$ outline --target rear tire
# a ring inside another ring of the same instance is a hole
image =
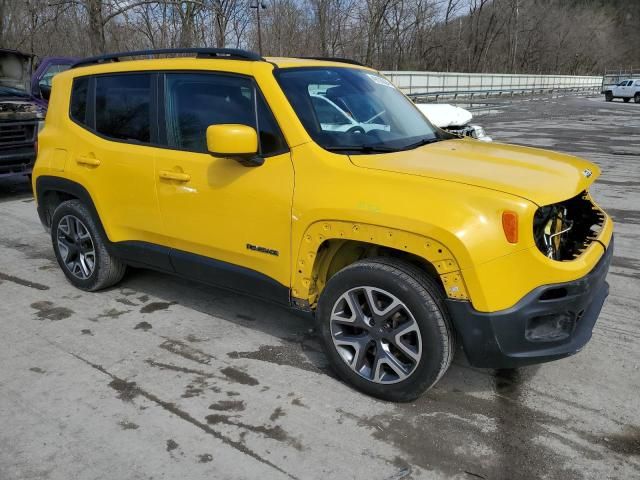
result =
[[[77,288],[87,291],[95,291],[109,287],[120,281],[126,272],[126,264],[111,254],[107,248],[108,241],[97,224],[88,208],[80,200],[70,200],[62,203],[55,209],[52,219],[51,230],[51,235],[54,251],[59,264],[68,280]]]
[[[419,268],[402,260],[386,257],[357,261],[331,277],[322,293],[318,303],[317,316],[326,354],[333,368],[341,379],[363,392],[383,400],[405,402],[414,400],[436,383],[449,368],[455,352],[455,336],[444,301],[444,294],[440,285]]]
[[[634,96],[634,102],[636,103],[640,103],[640,93],[636,93]]]
[[[626,103],[628,103],[631,99],[630,97],[626,97],[622,99],[624,100],[623,101]]]
[[[605,101],[607,102],[611,102],[613,100],[613,96],[612,92],[608,91],[606,92],[605,93]]]

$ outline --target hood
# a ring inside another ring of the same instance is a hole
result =
[[[0,49],[0,97],[17,96],[29,95],[31,86],[32,56],[11,50]]]
[[[416,106],[428,119],[432,124],[440,128],[457,127],[464,126],[470,122],[473,116],[470,112],[462,108],[447,104],[416,104]]]
[[[507,193],[527,199],[541,206],[554,203],[571,198],[587,188],[600,174],[600,168],[585,160],[569,155],[533,148],[463,139],[456,139],[437,142],[412,150],[383,154],[350,156],[352,163],[359,167],[402,173],[472,185]]]

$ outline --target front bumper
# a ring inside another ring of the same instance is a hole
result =
[[[472,366],[486,368],[510,368],[551,361],[572,355],[580,351],[591,338],[593,328],[609,291],[609,287],[606,278],[613,253],[613,238],[596,266],[585,276],[575,281],[541,286],[533,290],[512,307],[501,311],[486,313],[475,310],[469,301],[446,300],[454,326],[461,338],[466,355]]]
[[[30,174],[33,168],[36,156],[36,151],[35,147],[40,119],[26,119],[28,120],[0,121],[0,176]]]
[[[0,177],[14,175],[23,175],[31,173],[34,165],[36,156],[34,145],[29,145],[27,146],[22,146],[10,149],[0,149]]]

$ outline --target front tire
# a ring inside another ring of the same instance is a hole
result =
[[[414,400],[438,381],[449,367],[455,351],[454,334],[443,299],[444,295],[440,285],[419,268],[407,262],[393,258],[382,257],[359,261],[338,272],[329,280],[319,300],[317,313],[326,354],[332,366],[341,379],[363,392],[384,400],[405,402]]]
[[[630,97],[626,97],[622,99],[624,100],[623,101],[626,103],[628,103],[631,99]]]
[[[53,247],[57,260],[67,279],[77,288],[87,291],[95,291],[109,287],[120,281],[125,274],[126,266],[122,261],[111,254],[107,248],[107,241],[102,231],[97,225],[91,213],[83,203],[78,200],[70,200],[62,203],[55,209],[52,219],[51,232]]]

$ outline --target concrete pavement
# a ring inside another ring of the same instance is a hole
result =
[[[27,183],[15,180],[0,180],[0,479],[240,479],[319,478],[390,479],[410,478],[505,479],[628,479],[640,477],[640,251],[640,104],[604,103],[603,98],[564,98],[500,105],[478,120],[496,140],[550,148],[581,155],[603,166],[603,175],[591,191],[616,220],[616,251],[609,279],[612,291],[589,344],[580,354],[564,360],[514,371],[495,371],[470,368],[460,350],[449,372],[430,392],[412,404],[390,404],[364,396],[338,381],[329,370],[311,323],[283,308],[151,271],[132,270],[116,288],[98,293],[84,293],[70,286],[56,264],[49,238],[39,223]]]

